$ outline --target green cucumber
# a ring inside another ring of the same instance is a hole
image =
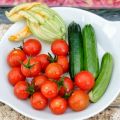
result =
[[[68,27],[68,35],[69,51],[69,61],[70,67],[69,71],[71,79],[74,79],[74,76],[79,72],[82,70],[83,70],[83,41],[81,31],[80,25],[74,22],[72,22]]]
[[[96,78],[96,82],[94,88],[90,91],[89,95],[90,99],[92,102],[96,102],[102,97],[106,90],[109,84],[111,78],[113,67],[113,59],[111,54],[109,53],[105,53],[102,59],[101,67],[99,75],[97,79]]]
[[[85,25],[85,27],[84,27],[82,32],[83,38],[83,47],[84,51],[83,49],[84,53],[84,70],[86,70],[92,73],[95,78],[97,78],[99,71],[99,63],[97,51],[97,45],[95,35],[94,29],[93,29],[92,25]]]

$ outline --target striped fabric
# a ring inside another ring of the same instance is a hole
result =
[[[82,7],[88,7],[97,8],[102,8],[100,7],[104,8],[108,7],[106,8],[114,8],[112,7],[116,8],[120,8],[120,0],[0,0],[0,5],[16,5],[20,3],[27,2],[33,2],[37,1],[40,2],[44,2],[48,4],[50,6],[67,6]]]

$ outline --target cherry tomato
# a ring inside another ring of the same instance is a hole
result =
[[[47,98],[53,98],[57,96],[58,94],[58,87],[56,83],[51,81],[47,81],[41,85],[41,93]]]
[[[72,91],[74,86],[73,83],[73,82],[69,77],[65,77],[63,81],[63,86],[60,88],[59,93],[62,97],[65,93],[68,93]]]
[[[26,80],[25,79],[25,77],[22,73],[20,68],[18,67],[14,68],[13,68],[9,71],[8,75],[8,79],[9,81],[13,86],[20,81]]]
[[[68,58],[65,56],[58,56],[57,63],[61,65],[63,69],[64,74],[66,71],[67,73],[69,69],[69,65]]]
[[[27,87],[28,89],[27,85],[28,87],[27,82],[23,81],[19,81],[14,87],[14,93],[17,98],[25,100],[26,99],[29,97],[29,92],[27,92]]]
[[[21,65],[20,61],[21,62],[24,61],[26,59],[26,55],[25,54],[22,50],[18,49],[15,49],[11,51],[7,57],[7,63],[8,63],[10,67],[20,67]]]
[[[40,50],[41,52],[41,47],[42,47],[40,42],[38,40],[34,39],[28,39],[28,40],[24,42],[23,47],[24,52],[29,56],[34,56],[38,54],[39,54]]]
[[[94,77],[90,72],[86,71],[81,71],[83,72],[79,72],[79,73],[75,75],[75,83],[80,89],[85,90],[91,90],[93,87],[95,83],[95,78]]]
[[[56,79],[60,78],[60,77],[63,73],[63,69],[61,65],[57,63],[50,63],[47,67],[45,71],[45,73],[47,77],[52,79]]]
[[[51,111],[55,114],[62,114],[66,111],[67,107],[67,102],[64,98],[60,97],[55,97],[57,98],[53,98],[50,102],[49,107]]]
[[[41,64],[41,68],[43,72],[44,72],[49,63],[50,63],[48,59],[49,57],[49,56],[45,54],[41,54],[35,57]]]
[[[63,97],[65,94],[66,93],[65,88],[64,86],[61,86],[59,91],[59,95]]]
[[[42,84],[49,79],[44,75],[38,75],[40,76],[36,76],[33,80],[33,83],[37,91],[38,90],[40,89]]]
[[[30,100],[31,106],[35,109],[40,110],[44,110],[42,109],[46,108],[48,102],[46,98],[39,92],[35,92],[31,97]]]
[[[21,71],[24,76],[29,77],[33,77],[39,75],[39,74],[41,71],[41,65],[40,64],[36,59],[32,58],[29,58],[25,60],[21,66]]]
[[[69,98],[68,101],[69,106],[72,110],[76,111],[80,111],[88,107],[89,103],[89,99],[88,95],[84,92],[80,90],[75,90]]]
[[[51,48],[52,52],[56,55],[61,56],[66,56],[68,53],[68,49],[69,51],[68,46],[68,45],[65,40],[56,40],[52,43]]]
[[[66,72],[68,72],[69,66],[69,62],[67,56],[56,56],[55,54],[54,58],[50,53],[48,53],[49,57],[48,60],[49,58],[50,63],[57,63],[61,65],[63,69],[64,74]]]

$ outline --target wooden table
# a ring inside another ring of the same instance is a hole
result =
[[[120,94],[115,101],[105,110],[97,115],[87,120],[120,120]],[[11,120],[9,119],[14,120],[30,120],[30,119],[18,113],[11,108],[6,105],[2,103],[0,103],[0,120]],[[89,11],[94,12],[94,13],[99,15],[109,20],[114,20],[112,21],[119,20],[120,20],[120,9],[112,10],[104,10],[106,9],[98,10],[90,10],[89,8]],[[11,8],[0,8],[0,39],[6,31],[11,25],[9,21],[5,18],[4,13],[5,10],[7,9],[7,10]]]

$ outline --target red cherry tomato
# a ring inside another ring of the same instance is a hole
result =
[[[56,55],[61,56],[66,56],[68,53],[68,45],[65,40],[56,40],[52,43],[51,48],[52,52]]]
[[[10,67],[20,67],[21,65],[20,61],[21,62],[24,61],[26,59],[26,55],[25,54],[22,50],[18,49],[15,49],[13,50],[8,54],[7,59],[7,63],[8,63]]]
[[[53,98],[57,96],[58,94],[58,87],[56,83],[51,81],[47,81],[41,85],[41,93],[47,98]]]
[[[46,108],[48,102],[46,98],[39,92],[36,92],[31,96],[30,101],[31,105],[34,109],[38,110],[42,110]]]
[[[73,86],[74,88],[73,83],[73,82],[69,77],[65,77],[64,80],[64,85],[66,92],[71,92],[69,91],[73,90]]]
[[[41,65],[40,64],[36,59],[32,58],[29,58],[25,60],[21,66],[21,71],[24,76],[29,77],[33,77],[39,75],[39,74],[41,71]]]
[[[27,82],[23,81],[19,81],[14,87],[14,93],[17,98],[24,100],[28,98],[29,96],[29,92],[27,92],[27,88],[28,88]]]
[[[35,57],[41,64],[41,68],[43,72],[44,72],[49,63],[50,63],[48,59],[49,57],[49,56],[45,54],[41,54]]]
[[[59,92],[60,96],[62,96],[66,93],[68,93],[72,91],[74,86],[73,83],[73,82],[69,77],[65,77],[63,81],[63,85],[60,89]]]
[[[66,92],[64,86],[62,86],[61,88],[60,86],[59,95],[63,97],[64,96]]]
[[[23,47],[24,52],[29,56],[34,56],[38,54],[39,54],[40,50],[41,52],[41,47],[42,47],[40,42],[38,40],[34,39],[28,39],[28,40],[24,42]]]
[[[65,56],[58,56],[57,63],[61,65],[63,69],[64,74],[66,72],[68,72],[69,68],[69,62],[67,57]]]
[[[50,102],[49,107],[52,112],[52,113],[57,114],[62,114],[66,111],[67,107],[67,102],[64,98],[60,97],[55,97],[57,98],[53,98]]]
[[[75,83],[80,89],[88,91],[92,89],[95,83],[95,78],[94,77],[90,72],[86,71],[81,71],[83,72],[79,72],[79,73],[75,75]]]
[[[49,79],[44,75],[38,75],[40,76],[36,76],[33,80],[33,83],[37,91],[38,90],[40,89],[42,84]]]
[[[79,111],[83,110],[88,107],[89,103],[89,99],[88,95],[84,92],[80,90],[75,90],[70,97],[69,96],[68,103],[70,108],[75,111]]]
[[[48,65],[45,71],[45,73],[47,77],[52,79],[56,79],[60,78],[60,77],[63,73],[63,69],[61,65],[57,63],[52,63]]]
[[[14,68],[13,68],[9,71],[8,75],[8,79],[9,81],[13,86],[20,81],[26,80],[25,79],[25,77],[22,73],[20,68],[18,67]]]

